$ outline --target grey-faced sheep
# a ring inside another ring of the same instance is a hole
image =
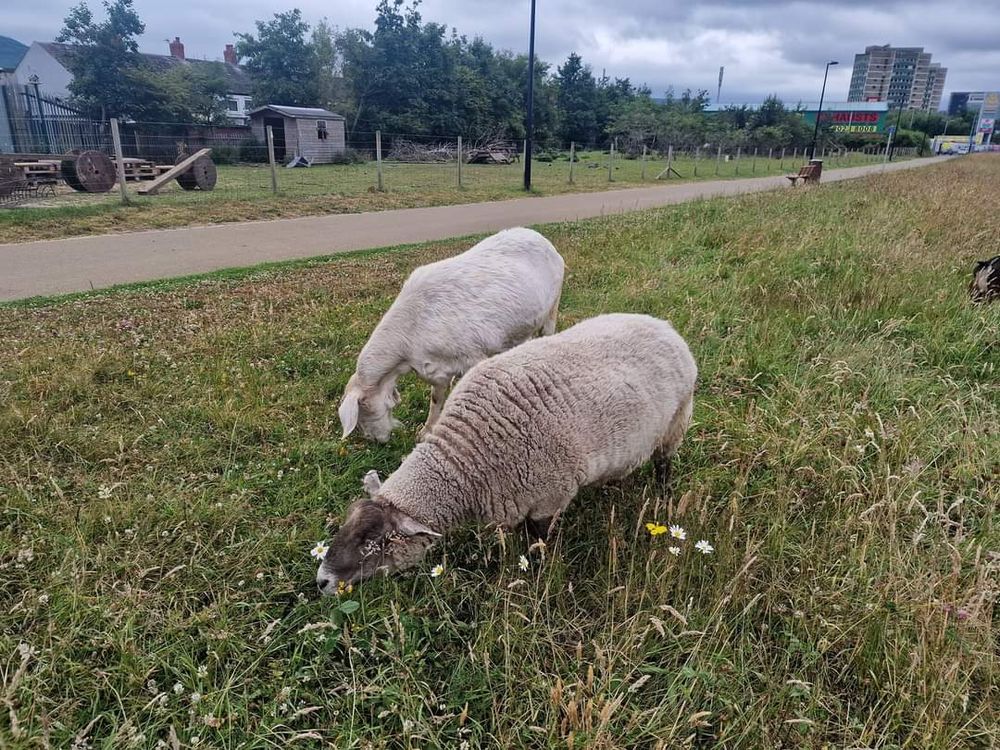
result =
[[[546,335],[554,332],[564,273],[564,260],[546,238],[531,229],[513,228],[492,235],[461,254],[414,270],[362,349],[338,410],[345,438],[359,426],[367,437],[384,443],[397,423],[390,414],[400,398],[395,388],[397,379],[411,370],[432,386],[430,409],[424,429],[428,431],[438,417],[451,382],[480,361],[523,342],[540,332]]]
[[[969,288],[969,293],[973,302],[986,302],[991,300],[1000,299],[1000,254],[990,259],[978,262],[973,270],[973,278]]]
[[[690,422],[697,369],[686,343],[667,322],[645,315],[615,314],[591,318],[553,336],[533,340],[476,365],[457,383],[434,427],[382,485],[370,471],[364,485],[372,497],[352,504],[316,576],[321,592],[330,593],[382,571],[389,572],[415,565],[438,536],[459,524],[473,522],[497,524],[509,528],[527,521],[542,535],[582,488],[627,474],[654,455],[667,461],[676,451]]]

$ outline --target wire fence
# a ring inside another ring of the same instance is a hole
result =
[[[312,202],[333,210],[351,210],[374,193],[383,195],[389,205],[406,205],[409,196],[440,202],[454,201],[459,190],[470,200],[494,198],[522,189],[525,143],[503,139],[380,133],[344,133],[341,122],[287,118],[241,127],[164,123],[119,123],[117,144],[112,123],[50,118],[49,122],[13,123],[21,134],[17,152],[0,155],[0,206],[50,206],[111,201],[157,200],[164,203],[269,200]],[[626,151],[619,151],[615,142],[604,149],[580,149],[572,143],[556,148],[547,146],[533,155],[532,186],[541,193],[554,193],[683,180],[725,179],[794,173],[808,161],[808,150],[801,147],[726,147],[709,144],[692,148],[656,147],[630,140]],[[820,146],[815,153],[827,169],[877,163],[887,158],[884,143],[857,150]],[[176,177],[170,169],[204,149],[211,151]],[[914,157],[917,149],[895,149],[894,158]]]

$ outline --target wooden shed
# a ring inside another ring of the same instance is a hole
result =
[[[269,104],[250,111],[250,124],[255,137],[262,143],[266,143],[266,126],[272,126],[276,161],[287,162],[299,156],[304,157],[312,163],[331,163],[335,154],[345,151],[345,117],[325,109],[287,106]]]

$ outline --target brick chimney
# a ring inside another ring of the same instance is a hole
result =
[[[170,55],[180,60],[185,60],[185,55],[184,46],[179,37],[175,36],[174,40],[169,42]]]
[[[226,44],[224,51],[224,61],[234,65],[238,64],[238,61],[234,46],[233,44]]]

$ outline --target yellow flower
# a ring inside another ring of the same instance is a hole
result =
[[[338,595],[350,594],[353,590],[353,585],[349,583],[345,583],[344,581],[338,581],[337,589]]]
[[[432,568],[430,575],[435,578],[441,576],[444,572],[444,565],[438,564]]]
[[[657,536],[666,533],[668,529],[666,526],[656,523],[646,523],[645,525],[651,536]]]

